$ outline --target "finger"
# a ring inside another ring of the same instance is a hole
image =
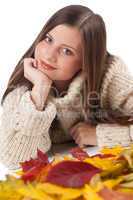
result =
[[[33,64],[34,60],[33,58],[25,58],[24,61],[24,67],[27,66],[28,66],[28,68],[32,69],[33,68]]]
[[[87,146],[83,144],[79,144],[80,149],[81,148],[85,148]]]
[[[80,122],[78,123],[71,128],[70,130],[70,134],[73,135],[74,133],[77,129],[77,128],[81,126],[82,122]]]
[[[33,62],[33,67],[37,68],[37,63],[36,58]]]
[[[37,59],[36,58],[36,63],[37,69],[39,67],[39,63]]]
[[[78,131],[75,131],[72,136],[72,137],[75,141],[77,139],[79,135]]]
[[[72,136],[75,140],[79,137],[83,136],[82,135],[83,129],[80,127],[76,129]]]
[[[37,60],[38,64],[38,68],[41,72],[45,73],[45,68],[43,66],[41,61],[39,60]]]
[[[38,58],[37,63],[38,61],[38,67],[41,68],[42,66],[40,60]]]
[[[85,146],[82,142],[80,137],[78,137],[75,142],[77,144],[79,144],[77,145],[81,148],[84,148]]]
[[[75,131],[76,131],[77,127],[76,129],[76,126],[75,126],[71,128],[70,131],[70,135],[73,136]]]

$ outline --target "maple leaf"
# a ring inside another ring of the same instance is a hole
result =
[[[80,161],[63,161],[59,163],[58,163],[51,168],[48,173],[46,178],[46,182],[48,182],[59,185],[67,187],[72,187],[76,188],[77,187],[82,187],[86,182],[87,184],[96,173],[100,173],[102,170],[90,164]]]
[[[37,150],[37,158],[35,159],[32,158],[28,161],[22,162],[20,163],[23,171],[24,173],[21,177],[24,181],[25,183],[29,181],[34,181],[39,173],[40,173],[41,169],[48,165],[49,163],[48,156],[44,153],[38,149]]]
[[[32,157],[29,161],[21,162],[20,162],[22,169],[24,172],[28,171],[32,168],[37,165],[42,165],[40,164],[45,165],[49,163],[49,162],[47,154],[43,153],[41,150],[37,149],[37,158],[33,159]]]

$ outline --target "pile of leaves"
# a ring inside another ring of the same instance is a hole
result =
[[[73,200],[129,200],[133,200],[133,146],[126,148],[119,146],[111,148],[104,148],[97,154],[93,156],[90,155],[82,149],[77,147],[70,150],[70,154],[67,156],[55,156],[52,161],[49,161],[47,154],[43,153],[42,151],[38,150],[37,158],[21,163],[21,169],[19,172],[19,178],[15,178],[15,176],[7,175],[6,181],[0,181],[0,200]]]

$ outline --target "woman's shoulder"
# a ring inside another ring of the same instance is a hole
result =
[[[10,93],[6,96],[10,96],[8,95],[13,96],[15,95],[16,96],[20,96],[24,94],[28,89],[28,87],[24,85],[17,85],[19,86],[15,86],[11,92],[8,92]]]
[[[7,95],[4,100],[3,105],[4,105],[11,102],[12,103],[13,101],[16,105],[18,103],[21,97],[28,89],[28,87],[24,85],[18,85],[17,87],[15,86]]]
[[[102,82],[102,87],[101,87],[102,89],[104,84],[105,85],[107,86],[109,82],[110,83],[114,76],[115,78],[116,76],[121,74],[121,75],[125,74],[129,74],[129,71],[127,65],[126,65],[124,60],[119,56],[113,55],[111,55],[107,61],[105,65],[105,71]]]
[[[118,71],[118,73],[127,72],[128,70],[128,68],[124,60],[121,56],[113,55],[112,54],[108,63],[107,62],[107,66],[108,68],[107,73],[109,73],[113,74],[111,73],[116,74]]]
[[[127,78],[129,73],[127,66],[124,61],[120,56],[112,55],[111,55],[105,66],[106,66],[105,73],[103,77],[103,79],[101,85],[100,91],[102,99],[105,99],[105,95],[106,97],[109,91],[108,90],[109,86],[112,82],[113,80],[114,84],[118,86],[125,75],[126,75]],[[115,79],[115,82],[114,81]]]

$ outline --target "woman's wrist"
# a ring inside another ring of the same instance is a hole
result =
[[[41,112],[44,108],[47,97],[48,96],[51,85],[49,84],[45,85],[47,84],[41,83],[43,84],[35,84],[32,89],[31,94],[31,99],[32,101],[35,105],[38,111],[39,109]]]

